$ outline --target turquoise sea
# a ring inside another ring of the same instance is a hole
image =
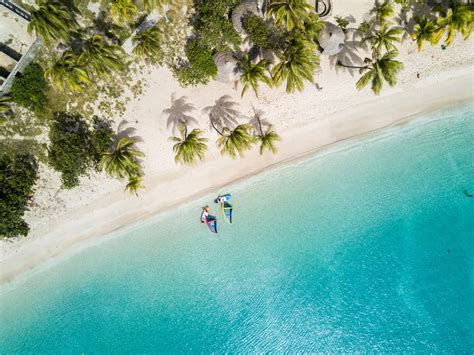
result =
[[[219,224],[220,233],[215,237],[199,221],[200,207],[215,197],[209,196],[120,231],[100,242],[31,275],[14,286],[4,287],[0,295],[0,354],[39,353],[56,354],[67,353],[238,352],[345,352],[474,353],[474,199],[464,196],[464,189],[474,193],[474,103],[424,116],[402,126],[336,145],[309,157],[272,169],[219,191],[233,193],[234,225]]]

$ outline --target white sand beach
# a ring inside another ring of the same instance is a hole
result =
[[[23,273],[68,250],[72,250],[86,240],[100,238],[107,233],[214,190],[231,182],[257,173],[270,166],[296,158],[330,144],[399,123],[415,115],[474,99],[474,40],[465,41],[458,36],[453,44],[445,51],[438,46],[426,46],[424,52],[418,53],[415,43],[408,37],[401,46],[399,59],[405,66],[394,89],[385,86],[380,96],[375,96],[369,87],[359,92],[354,86],[360,75],[343,68],[335,68],[328,57],[321,57],[321,70],[315,79],[319,87],[307,85],[303,93],[287,94],[283,88],[272,89],[262,87],[258,100],[251,92],[240,99],[240,86],[236,91],[232,86],[214,82],[204,87],[181,88],[166,68],[154,68],[142,78],[149,84],[143,94],[129,103],[124,117],[115,117],[116,126],[124,118],[143,140],[139,146],[146,155],[144,160],[146,189],[140,192],[138,197],[124,192],[122,183],[101,174],[82,179],[80,186],[71,190],[61,190],[59,175],[45,166],[41,166],[41,175],[36,189],[35,204],[27,214],[26,219],[31,228],[30,236],[10,241],[0,241],[0,284],[10,282]],[[234,160],[222,157],[215,146],[216,133],[210,129],[207,115],[201,110],[224,95],[228,95],[239,104],[238,108],[242,115],[241,122],[246,122],[254,107],[265,112],[264,118],[271,122],[282,138],[278,153],[260,156],[256,147],[242,159]],[[197,109],[191,113],[210,140],[206,161],[194,167],[175,165],[171,142],[167,139],[173,134],[166,124],[167,116],[161,112],[170,106],[173,93],[177,97],[186,96],[188,101]],[[347,0],[338,2],[333,14],[352,15],[359,19],[372,5],[373,1],[356,2]]]

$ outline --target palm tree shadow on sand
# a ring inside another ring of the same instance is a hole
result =
[[[225,95],[216,100],[214,105],[203,108],[203,113],[208,114],[211,128],[215,126],[220,129],[224,127],[232,127],[238,125],[237,117],[240,116],[240,112],[234,108],[239,104],[231,100],[233,99],[228,95]]]
[[[188,126],[192,124],[198,125],[198,121],[188,113],[195,110],[195,106],[187,101],[187,96],[181,96],[180,98],[176,98],[176,94],[174,92],[171,97],[171,101],[172,105],[168,108],[162,111],[162,113],[168,115],[167,122],[167,128],[173,127],[172,128],[173,135],[179,133],[179,129],[183,126]]]
[[[122,120],[119,124],[117,128],[117,131],[115,137],[114,142],[118,142],[120,139],[125,137],[130,138],[136,141],[137,142],[143,142],[143,139],[139,136],[136,135],[136,128],[128,126],[129,122],[125,120]]]

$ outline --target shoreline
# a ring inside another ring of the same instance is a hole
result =
[[[421,115],[474,100],[473,83],[473,68],[469,64],[463,68],[449,72],[440,73],[436,76],[428,77],[408,88],[398,88],[378,97],[320,119],[297,125],[281,132],[282,140],[279,145],[279,154],[260,156],[255,148],[246,154],[245,158],[238,161],[214,155],[204,163],[192,168],[183,168],[149,176],[145,180],[146,190],[139,197],[124,195],[121,188],[104,194],[87,204],[59,216],[50,223],[34,231],[35,238],[28,237],[23,240],[19,248],[7,254],[0,263],[0,285],[4,286],[13,283],[66,254],[80,250],[92,241],[103,240],[108,235],[170,210],[190,200],[194,200],[228,185],[248,178],[271,168],[312,155],[324,149],[347,140],[358,139],[385,129],[414,120]]]

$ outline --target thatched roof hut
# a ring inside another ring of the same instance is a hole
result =
[[[338,54],[344,47],[345,43],[345,34],[340,27],[336,25],[329,22],[325,22],[325,28],[321,32],[318,41],[321,47],[324,49],[322,53],[324,55],[330,56]]]
[[[237,61],[229,54],[221,53],[217,53],[213,58],[215,62],[218,69],[218,73],[216,79],[218,81],[224,83],[233,83],[238,80],[239,80],[240,76],[238,69]]]

